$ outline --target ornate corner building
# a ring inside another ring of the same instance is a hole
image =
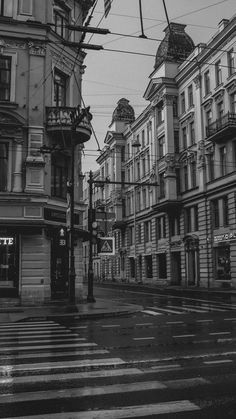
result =
[[[128,100],[121,98],[114,112],[111,125],[105,139],[105,146],[97,161],[100,166],[100,180],[108,177],[121,183],[116,185],[105,183],[99,194],[108,214],[112,213],[115,219],[108,234],[115,236],[116,255],[110,258],[98,258],[100,265],[100,276],[105,280],[118,280],[181,286],[224,287],[236,287],[236,202],[235,198],[236,172],[236,37],[236,16],[229,20],[222,19],[216,34],[208,43],[195,46],[182,24],[172,23],[166,28],[164,38],[158,47],[154,68],[144,95],[148,103],[146,109],[135,119]]]
[[[54,298],[66,297],[68,290],[68,246],[63,247],[64,240],[60,241],[58,237],[61,226],[66,230],[68,205],[67,198],[67,181],[69,177],[72,159],[70,151],[72,130],[70,114],[80,103],[84,52],[64,44],[65,40],[80,42],[81,33],[68,30],[68,25],[75,22],[81,26],[94,1],[78,0],[74,1],[50,0],[42,2],[34,0],[1,0],[0,5],[0,297],[18,297],[21,302],[31,304],[47,302]],[[75,203],[76,277],[76,298],[79,298],[82,287],[82,219],[84,208],[82,200],[81,151],[81,136],[84,141],[91,136],[90,126],[81,123],[74,132],[75,153],[74,157],[75,175]]]

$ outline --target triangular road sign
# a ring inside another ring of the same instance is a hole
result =
[[[115,246],[114,237],[100,237],[98,243],[98,253],[102,255],[114,255],[115,253]]]

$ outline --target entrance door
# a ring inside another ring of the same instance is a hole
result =
[[[172,275],[171,284],[176,285],[180,285],[181,283],[181,253],[179,252],[173,252],[172,255]]]
[[[18,266],[19,262],[18,251],[18,245],[17,236],[11,235],[6,236],[0,236],[0,289],[1,287],[0,296],[3,297],[18,297],[19,275],[19,270]]]
[[[68,248],[61,248],[52,244],[51,255],[51,293],[52,299],[62,299],[68,297],[68,264],[69,260],[68,253]]]

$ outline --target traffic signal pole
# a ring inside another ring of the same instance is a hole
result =
[[[93,204],[92,199],[93,189],[93,175],[92,171],[90,171],[88,184],[89,182],[89,199],[88,220],[88,227],[90,236],[89,245],[89,253],[88,274],[88,289],[87,302],[92,302],[92,303],[96,301],[93,295],[93,282],[94,278],[93,269],[93,256],[92,252],[93,250],[92,233],[93,213]]]

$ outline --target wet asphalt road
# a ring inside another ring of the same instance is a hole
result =
[[[137,293],[95,288],[95,294],[107,298],[142,304],[144,309],[140,312],[128,317],[117,317],[88,321],[62,319],[60,323],[49,321],[27,322],[0,325],[0,418],[71,419],[168,418],[173,419],[212,418],[236,418],[236,312],[234,301],[214,299],[210,301],[185,300],[168,296],[147,295],[141,292]]]

